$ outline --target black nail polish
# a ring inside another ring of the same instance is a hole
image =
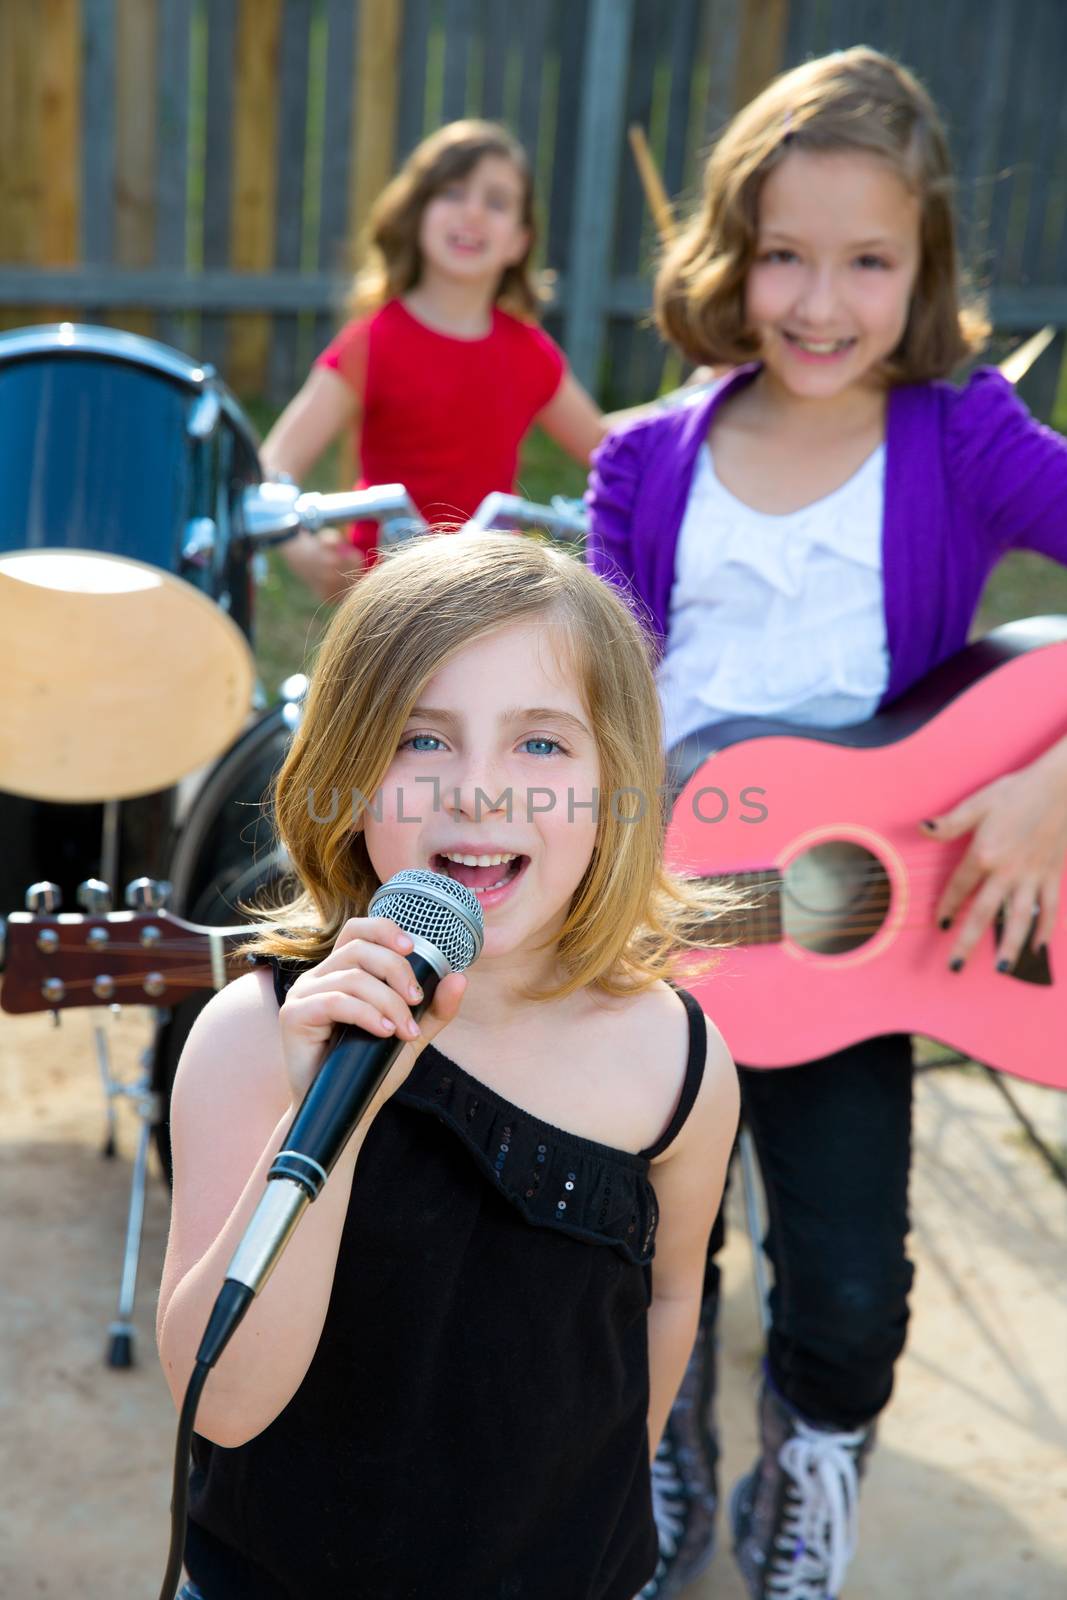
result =
[[[999,958],[996,963],[996,971],[1000,973],[1008,973],[1011,969],[1011,964],[1007,958]]]
[[[951,960],[949,964],[949,970],[955,973],[959,972],[963,969],[964,963],[962,958],[956,957]]]
[[[952,924],[952,917],[944,917],[939,922],[939,926],[941,930],[945,931],[951,928]]]

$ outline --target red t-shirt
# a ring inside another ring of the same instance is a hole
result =
[[[414,317],[399,300],[392,300],[371,316],[346,324],[316,362],[333,369],[354,389],[362,404],[357,436],[361,473],[358,487],[394,482],[404,484],[424,518],[432,524],[458,524],[470,517],[489,492],[513,492],[519,446],[536,417],[556,393],[566,369],[562,351],[544,331],[494,307],[490,333],[479,339],[462,339],[436,331]],[[363,550],[368,565],[376,559],[377,527],[369,522],[352,529],[352,543]]]

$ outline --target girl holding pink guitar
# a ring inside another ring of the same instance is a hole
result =
[[[964,645],[988,574],[1008,549],[1030,549],[1067,565],[1067,443],[1034,421],[996,371],[980,369],[959,389],[942,380],[979,347],[987,330],[978,312],[961,305],[946,140],[935,108],[917,80],[890,58],[859,47],[808,63],[778,78],[732,121],[708,161],[702,208],[666,256],[655,287],[659,327],[691,361],[731,369],[709,392],[610,435],[593,460],[590,557],[594,569],[626,590],[656,636],[667,744],[731,717],[769,717],[828,730],[864,721]],[[913,1072],[910,1038],[890,1033],[782,1071],[742,1071],[744,1111],[759,1154],[768,1201],[775,1284],[760,1414],[761,1456],[730,1497],[729,1522],[736,1555],[751,1600],[830,1600],[838,1595],[857,1539],[857,1489],[905,1337],[912,1269],[905,1250]],[[998,928],[988,983],[1002,983],[1026,944],[1047,946],[1056,931],[1067,827],[1067,686],[1060,735],[1037,758],[970,793],[941,815],[914,818],[915,837],[966,843],[930,914],[945,966],[955,976],[987,954],[990,927]],[[658,1459],[661,1563],[645,1596],[674,1596],[710,1558],[718,1453],[710,1415],[718,1276],[712,1244],[700,1335]]]

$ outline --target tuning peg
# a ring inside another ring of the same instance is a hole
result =
[[[80,884],[76,892],[77,902],[82,909],[92,915],[101,915],[109,913],[112,909],[112,894],[109,886],[100,879],[90,878]]]
[[[53,881],[43,880],[30,885],[25,895],[25,907],[27,911],[37,914],[53,914],[59,910],[62,904],[62,893],[59,885]]]
[[[172,891],[172,886],[169,881],[140,877],[130,882],[125,889],[125,904],[129,909],[144,912],[162,910]]]

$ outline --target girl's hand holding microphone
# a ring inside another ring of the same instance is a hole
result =
[[[402,1040],[403,1046],[371,1102],[368,1120],[405,1080],[422,1049],[457,1015],[467,981],[463,973],[453,972],[440,981],[432,1002],[418,1021],[412,1013],[424,997],[406,957],[414,947],[411,939],[393,920],[382,917],[351,918],[342,929],[329,956],[295,980],[279,1013],[283,1050],[293,1106],[296,1110],[320,1069],[328,1045],[338,1025],[355,1026],[378,1038]]]

